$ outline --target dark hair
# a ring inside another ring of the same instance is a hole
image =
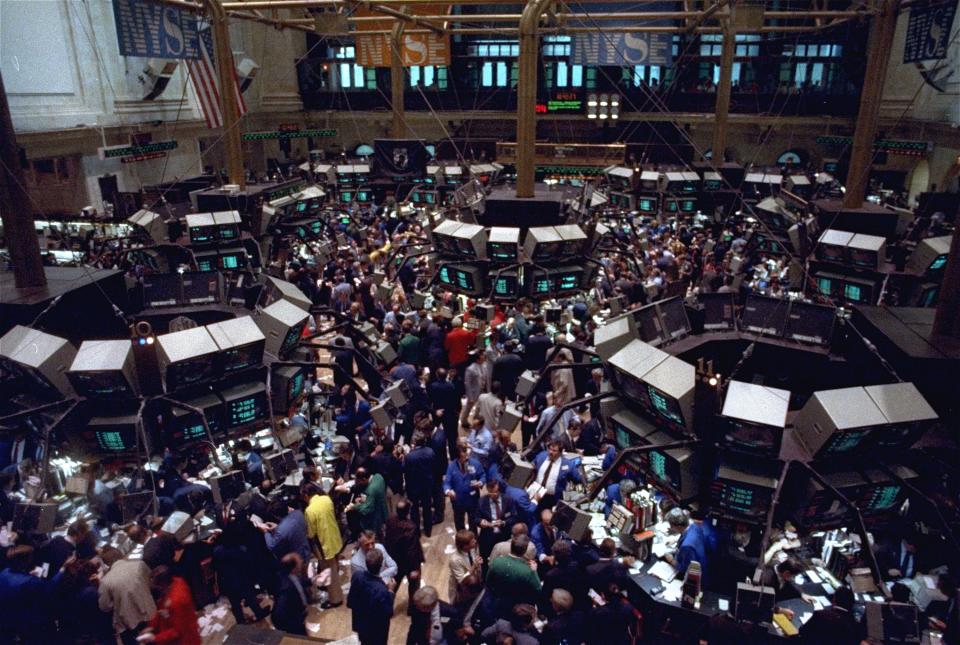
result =
[[[152,587],[165,590],[172,583],[173,577],[172,570],[166,565],[159,565],[151,571],[150,583]]]
[[[124,557],[122,552],[117,548],[110,546],[105,546],[100,553],[100,558],[108,567],[112,567],[115,563]]]
[[[285,517],[289,513],[289,508],[286,502],[278,499],[271,502],[268,508],[269,513],[279,520]]]
[[[611,558],[616,555],[616,545],[613,539],[609,538],[602,539],[599,549],[600,554],[602,557]]]
[[[798,575],[802,573],[803,569],[799,563],[795,559],[790,558],[778,564],[776,568],[778,573],[783,574],[789,574]]]
[[[511,554],[517,557],[522,557],[526,554],[530,541],[529,537],[526,535],[518,535],[511,538],[510,550]]]
[[[906,603],[910,602],[911,590],[908,586],[900,582],[895,582],[891,588],[891,597],[892,601],[897,602]]]
[[[547,441],[546,446],[548,448],[553,447],[557,447],[562,449],[563,443],[558,439],[552,438]]]
[[[378,575],[382,567],[384,558],[383,555],[379,549],[373,548],[366,553],[365,557],[365,561],[368,572],[373,575]]]
[[[564,563],[570,561],[572,557],[572,546],[570,542],[566,540],[557,540],[552,547],[552,554],[559,562]]]

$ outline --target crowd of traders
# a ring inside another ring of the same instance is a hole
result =
[[[90,502],[102,514],[96,528],[80,520],[56,537],[3,533],[0,561],[0,638],[25,642],[200,643],[196,608],[212,595],[208,556],[219,594],[226,597],[238,622],[257,621],[269,615],[275,628],[303,635],[309,605],[331,608],[348,603],[361,644],[387,643],[398,585],[406,578],[410,615],[409,643],[628,643],[640,636],[641,616],[625,597],[630,560],[619,558],[613,540],[572,539],[553,524],[554,508],[566,491],[586,486],[578,457],[600,455],[608,468],[616,451],[594,401],[568,409],[567,403],[602,391],[603,369],[573,367],[591,346],[596,316],[610,297],[624,296],[630,305],[656,300],[676,283],[706,291],[732,290],[730,262],[746,247],[746,230],[734,219],[705,226],[665,226],[639,221],[614,233],[621,252],[601,256],[603,270],[589,292],[564,303],[570,322],[549,325],[535,303],[522,300],[497,307],[491,320],[480,322],[469,307],[456,307],[453,294],[436,294],[433,308],[411,308],[411,294],[430,285],[426,260],[401,262],[387,295],[377,287],[374,271],[383,270],[394,251],[424,235],[418,222],[368,208],[340,227],[347,243],[333,260],[321,263],[316,243],[289,240],[275,247],[271,267],[339,317],[327,320],[373,323],[399,357],[386,369],[347,333],[331,338],[335,388],[328,398],[339,437],[331,464],[316,455],[321,440],[310,433],[310,405],[292,411],[289,422],[306,430],[300,451],[302,481],[295,485],[269,480],[258,448],[240,441],[231,457],[249,486],[237,499],[218,505],[200,474],[208,457],[169,451],[155,456],[153,468],[136,470],[127,491],[156,490],[159,515],[119,528],[107,521],[116,502],[101,484],[117,474],[90,471]],[[749,537],[717,536],[701,518],[663,508],[672,530],[680,536],[669,559],[680,569],[697,559],[707,580],[718,576],[725,553],[749,558]],[[429,537],[450,506],[456,530],[447,590],[422,585],[423,537]],[[514,431],[501,429],[500,419],[525,369],[540,375],[551,360],[559,364],[525,403],[519,443]],[[390,381],[405,381],[411,395],[395,424],[377,425],[369,411]],[[179,540],[161,527],[173,509],[214,518],[216,528],[202,539]],[[538,495],[507,484],[511,453],[529,448]],[[0,519],[7,523],[13,511],[9,491],[21,484],[16,464],[0,478]],[[790,564],[770,565],[770,584],[787,589],[793,571]],[[609,501],[627,498],[633,481],[627,473],[605,492]],[[847,590],[837,590],[833,613],[845,610]],[[722,625],[704,637],[710,642],[726,642]],[[949,608],[936,619],[945,625],[957,611]],[[809,624],[849,620],[831,614]],[[132,556],[108,544],[133,544]],[[350,574],[349,593],[344,594],[342,573]],[[340,560],[349,555],[349,571],[341,572]],[[114,529],[108,541],[98,529]],[[490,338],[479,350],[478,335]],[[850,626],[851,644],[860,633]]]

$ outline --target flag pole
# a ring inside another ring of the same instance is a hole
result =
[[[240,118],[235,73],[229,31],[229,18],[219,0],[203,0],[209,16],[214,46],[214,64],[218,74],[225,146],[227,175],[230,183],[239,185],[241,189],[245,187],[245,177],[241,139]]]

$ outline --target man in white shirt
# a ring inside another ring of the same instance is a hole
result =
[[[489,390],[489,382],[485,365],[486,361],[486,357],[484,353],[480,353],[476,361],[468,366],[464,373],[464,388],[467,401],[462,410],[460,422],[462,426],[466,425],[470,413],[473,409],[482,394]]]

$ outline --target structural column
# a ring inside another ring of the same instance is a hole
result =
[[[534,196],[536,127],[536,106],[538,75],[539,43],[539,25],[540,17],[548,8],[554,0],[529,0],[522,14],[519,26],[519,41],[517,109],[517,155],[516,159],[517,181],[516,196],[522,198]]]
[[[732,68],[736,46],[736,32],[733,22],[732,16],[728,16],[720,21],[723,33],[719,80],[715,108],[715,121],[712,148],[712,158],[714,165],[718,166],[724,162],[724,153],[726,146],[732,77]]]
[[[210,22],[214,44],[215,61],[220,87],[220,99],[223,122],[223,134],[226,155],[227,173],[230,183],[238,184],[241,188],[245,187],[245,178],[241,140],[240,118],[237,94],[236,78],[229,32],[229,18],[219,0],[204,0]]]
[[[25,189],[25,181],[11,115],[1,73],[0,76],[0,209],[6,242],[12,264],[16,288],[32,288],[46,286],[46,279],[34,225],[33,209]]]
[[[406,138],[407,134],[404,99],[405,85],[405,77],[402,57],[403,45],[404,22],[398,21],[392,29],[391,42],[391,92],[392,114],[392,137],[399,139]]]
[[[866,66],[852,147],[843,203],[843,208],[860,208],[864,202],[873,155],[873,145],[876,134],[883,87],[885,81],[888,62],[892,52],[892,46],[896,25],[899,0],[877,0],[878,13],[874,16],[869,35]]]
[[[960,338],[960,228],[958,228],[958,217],[960,213],[956,213],[954,217],[954,229],[949,253],[946,266],[944,270],[944,277],[940,287],[933,328],[933,335]]]

